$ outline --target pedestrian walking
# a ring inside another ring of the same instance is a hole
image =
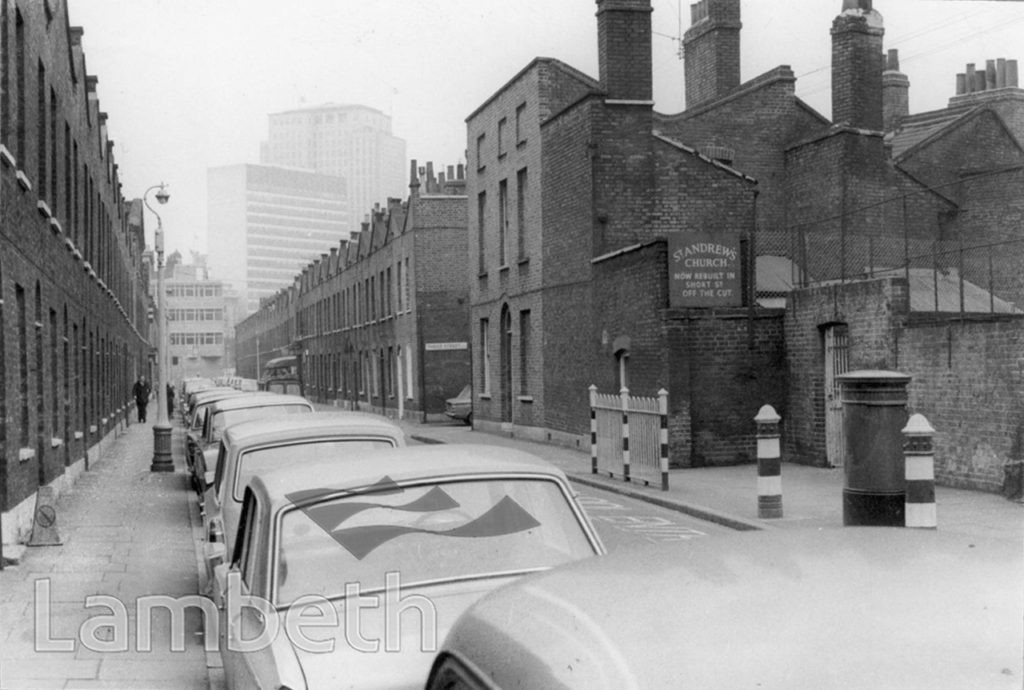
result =
[[[166,385],[167,411],[169,419],[173,418],[175,394],[175,388],[169,381]]]
[[[136,403],[138,412],[138,421],[142,423],[146,422],[146,410],[151,393],[151,386],[145,376],[140,376],[133,386],[132,393]]]

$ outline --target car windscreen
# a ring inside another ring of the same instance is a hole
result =
[[[228,426],[241,422],[288,414],[307,413],[312,412],[309,406],[301,403],[290,403],[279,405],[262,405],[251,407],[216,411],[210,420],[211,426],[211,442],[216,442],[220,440],[223,430]]]
[[[541,569],[593,555],[594,549],[566,494],[557,482],[541,478],[495,478],[398,486],[385,477],[372,491],[315,501],[316,490],[300,492],[292,498],[299,506],[285,510],[279,518],[274,560],[275,605],[283,606],[307,594],[331,598],[345,596],[347,583],[359,583],[360,592],[377,591],[385,587],[387,573],[398,573],[403,587],[420,583],[462,580]]]
[[[353,437],[345,438],[308,439],[295,443],[261,447],[243,452],[239,457],[236,467],[232,495],[235,502],[241,502],[245,487],[253,475],[291,464],[299,464],[324,460],[341,460],[359,451],[391,449],[396,446],[394,440],[387,438]]]

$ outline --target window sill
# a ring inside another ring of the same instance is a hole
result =
[[[521,266],[528,265],[530,262],[530,257],[528,256],[521,256],[517,261],[518,265]]]
[[[511,267],[507,264],[502,264],[504,265],[499,266],[498,271],[499,269],[499,273],[505,273],[509,271]]]
[[[522,403],[533,403],[534,399],[532,395],[517,395],[517,400]]]
[[[491,400],[491,395],[489,392],[486,392],[478,394],[478,399],[481,400]]]
[[[481,280],[486,280],[488,277],[488,273],[485,271],[478,273],[478,279]]]

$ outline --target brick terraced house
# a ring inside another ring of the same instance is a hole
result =
[[[66,3],[38,0],[0,0],[0,335],[0,538],[7,544],[28,538],[38,490],[49,486],[59,495],[95,458],[95,447],[127,420],[133,380],[140,374],[150,375],[149,295],[141,200],[125,200],[97,89],[98,78],[87,72],[82,43],[83,29],[69,26]]]
[[[843,458],[830,452],[828,439],[842,436],[828,413],[838,399],[834,376],[847,369],[896,368],[911,374],[910,407],[935,419],[938,479],[947,483],[996,490],[1006,464],[1024,459],[1011,430],[1024,424],[1023,386],[1006,357],[980,358],[970,352],[1022,339],[1024,237],[1019,221],[1024,214],[1024,101],[1013,60],[991,60],[956,77],[957,93],[942,111],[911,115],[907,108],[910,78],[899,71],[898,53],[883,51],[884,21],[870,0],[842,0],[831,28],[833,112],[829,120],[796,97],[793,70],[783,64],[745,82],[740,81],[740,0],[702,0],[691,7],[692,24],[684,37],[687,110],[672,115],[653,111],[649,0],[596,0],[600,74],[597,80],[551,57],[533,60],[467,117],[469,268],[476,426],[583,447],[589,442],[588,386],[651,395],[664,386],[670,393],[670,454],[676,467],[753,461],[755,414],[767,402],[783,414],[785,459],[809,464],[841,465]],[[737,285],[721,303],[700,280],[679,293],[676,254],[693,237],[705,238],[700,246],[734,248]],[[985,419],[984,403],[971,390],[988,390],[1002,402],[995,419]]]
[[[465,279],[466,234],[466,205],[464,173],[461,164],[435,175],[432,163],[421,168],[411,162],[408,200],[388,199],[386,207],[376,207],[363,224],[361,232],[314,260],[296,277],[292,285],[261,301],[259,309],[236,326],[237,372],[244,377],[259,378],[260,364],[284,355],[299,354],[305,393],[310,399],[350,409],[372,410],[392,416],[442,420],[446,398],[455,397],[470,380],[467,287]]]

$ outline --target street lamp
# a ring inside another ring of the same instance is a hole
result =
[[[168,371],[164,295],[165,290],[163,270],[164,256],[164,241],[162,223],[159,214],[148,204],[147,195],[156,188],[155,198],[162,206],[170,199],[164,183],[149,188],[144,192],[143,199],[144,205],[157,217],[157,225],[154,242],[157,260],[157,299],[156,322],[157,352],[157,380],[154,387],[157,399],[157,420],[153,427],[154,451],[150,471],[155,472],[172,472],[174,468],[171,450],[171,428],[168,417],[166,398],[166,391]]]

